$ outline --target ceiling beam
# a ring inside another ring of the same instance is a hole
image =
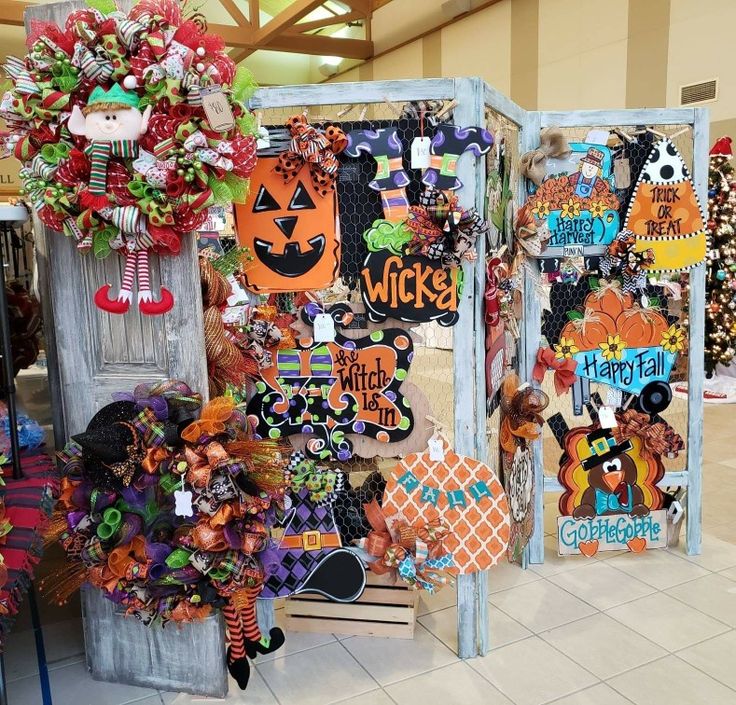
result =
[[[221,4],[236,23],[242,26],[251,26],[251,24],[247,17],[237,5],[235,0],[220,0]]]
[[[249,0],[249,11],[251,26],[256,30],[260,28],[260,4],[259,0]]]
[[[301,19],[318,7],[323,4],[325,0],[296,0],[283,11],[279,13],[268,22],[256,31],[253,38],[255,44],[259,45],[270,44],[270,41],[291,27]]]
[[[344,24],[359,21],[365,19],[362,14],[353,11],[332,17],[305,22],[300,22],[295,24],[284,33],[287,34],[298,34],[307,32],[338,24]]]
[[[24,26],[24,10],[31,3],[21,2],[16,2],[12,0],[0,0],[0,24],[15,26]]]
[[[367,40],[317,35],[283,34],[276,37],[267,44],[258,44],[248,38],[241,28],[224,25],[210,25],[210,30],[221,35],[227,46],[237,49],[243,50],[241,60],[257,50],[267,50],[315,55],[339,56],[343,58],[360,59],[369,59],[373,53],[373,43]],[[231,56],[239,54],[231,51]]]

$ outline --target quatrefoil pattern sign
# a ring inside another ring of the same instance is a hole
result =
[[[449,527],[450,535],[444,539],[444,547],[453,555],[458,574],[466,574],[487,569],[495,565],[505,556],[509,539],[509,506],[503,487],[490,467],[475,459],[460,455],[446,447],[443,461],[431,461],[429,451],[407,456],[392,471],[383,496],[383,509],[388,521],[402,519],[414,525],[442,521]]]

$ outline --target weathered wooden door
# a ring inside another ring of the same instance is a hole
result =
[[[177,301],[172,311],[163,316],[148,317],[140,314],[133,303],[129,313],[122,316],[109,314],[96,308],[92,297],[99,286],[109,282],[116,291],[121,281],[123,258],[114,253],[104,260],[97,260],[91,252],[81,256],[71,239],[42,225],[36,217],[35,225],[47,340],[57,445],[70,435],[84,430],[93,413],[110,401],[111,392],[132,389],[137,383],[170,377],[184,380],[196,391],[206,395],[207,375],[203,333],[202,309],[195,235],[183,238],[181,254],[160,258],[152,257],[151,270],[154,292],[163,280]],[[30,5],[25,12],[26,31],[33,20],[53,21],[62,26],[70,11],[86,7],[83,1]],[[126,2],[118,2],[122,10],[127,11]]]

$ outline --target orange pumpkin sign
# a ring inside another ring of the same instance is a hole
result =
[[[604,383],[631,393],[639,394],[651,382],[667,382],[677,356],[686,347],[685,331],[675,325],[669,325],[665,316],[656,309],[642,308],[635,303],[631,294],[622,292],[617,282],[604,284],[586,297],[583,313],[572,312],[570,321],[563,327],[559,342],[554,348],[557,359],[573,359],[577,362],[576,375]]]
[[[433,460],[429,450],[406,456],[393,470],[387,482],[382,504],[387,521],[402,519],[412,524],[442,521],[449,529],[449,533],[442,545],[453,555],[455,566],[451,571],[466,574],[486,569],[497,564],[507,551],[510,531],[508,502],[503,487],[489,466],[479,461],[456,453],[445,444],[442,460]]]
[[[239,243],[250,250],[253,260],[244,273],[245,285],[251,292],[260,293],[305,291],[325,288],[333,283],[338,273],[341,247],[336,196],[334,189],[324,195],[318,194],[306,167],[288,184],[275,169],[279,160],[275,157],[264,157],[259,159],[251,180],[250,192],[246,203],[235,207],[237,237]]]

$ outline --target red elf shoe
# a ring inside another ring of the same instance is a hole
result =
[[[94,300],[95,305],[102,310],[114,314],[123,314],[127,313],[130,307],[130,293],[121,291],[117,299],[112,300],[108,298],[108,294],[111,288],[111,284],[105,284],[95,293]]]

